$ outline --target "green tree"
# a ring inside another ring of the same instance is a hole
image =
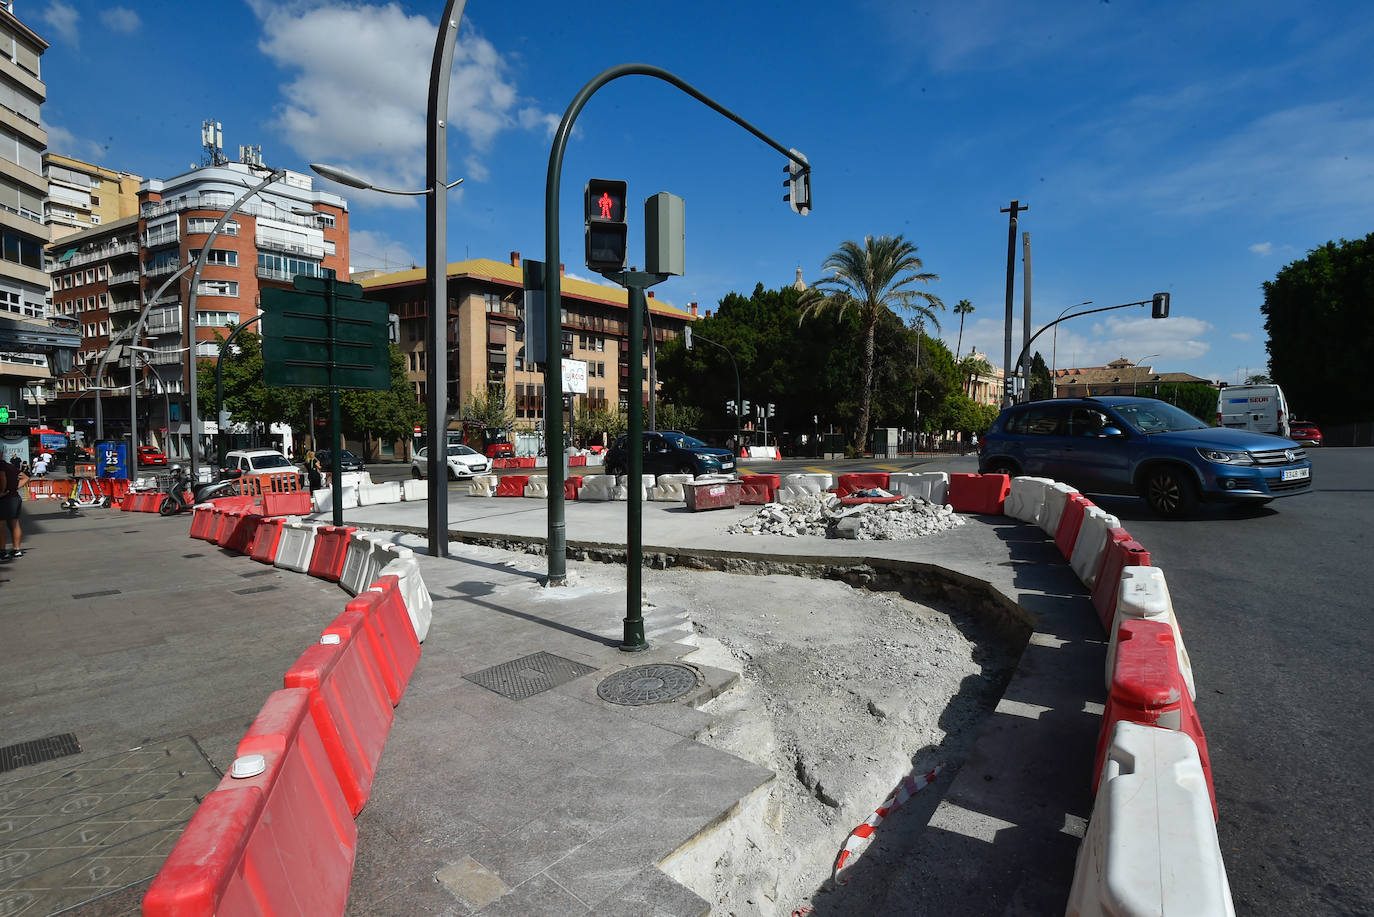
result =
[[[822,265],[833,273],[801,296],[799,322],[830,312],[843,314],[854,310],[860,318],[862,358],[860,366],[861,398],[857,421],[851,433],[851,444],[860,450],[866,444],[872,405],[875,358],[875,334],[880,314],[896,307],[912,310],[929,321],[938,330],[940,325],[933,309],[944,307],[940,299],[928,291],[913,289],[913,285],[938,280],[938,275],[924,271],[917,247],[900,236],[866,236],[863,245],[847,240]]]
[[[1264,384],[1270,384],[1272,381],[1268,375],[1262,374],[1254,374],[1246,377],[1245,384],[1249,385]]]
[[[705,411],[698,407],[687,405],[681,405],[661,400],[656,407],[656,419],[659,430],[677,430],[690,433],[695,432],[701,425]]]
[[[341,418],[345,433],[351,438],[363,440],[365,454],[370,458],[375,458],[378,451],[375,443],[409,439],[415,426],[424,420],[424,408],[418,401],[408,378],[406,357],[394,343],[389,348],[390,387],[384,390],[343,389],[340,393]],[[327,391],[318,390],[323,401],[327,403]]]
[[[1193,383],[1165,383],[1160,385],[1158,395],[1153,396],[1177,406],[1209,425],[1215,425],[1218,401],[1218,390],[1210,384],[1199,382]]]
[[[968,356],[957,362],[961,379],[961,389],[964,395],[969,395],[976,377],[980,375],[990,375],[993,367],[985,357],[977,356]]]
[[[628,417],[615,410],[596,409],[579,413],[574,420],[574,435],[584,446],[602,442],[604,434],[605,445],[610,445],[616,437],[626,432],[628,427]]]
[[[488,383],[485,387],[471,392],[462,407],[461,418],[464,423],[477,424],[485,428],[509,430],[514,422],[515,411],[508,398],[506,386],[502,383]]]
[[[969,300],[965,299],[961,299],[953,309],[954,314],[958,315],[960,320],[959,334],[956,345],[955,355],[956,359],[961,351],[963,327],[966,316],[974,312],[975,308]]]
[[[1049,399],[1053,397],[1053,387],[1051,375],[1048,367],[1041,354],[1037,350],[1032,357],[1030,372],[1030,399],[1034,401]]]
[[[1365,365],[1374,351],[1374,274],[1374,232],[1360,240],[1329,242],[1279,271],[1274,280],[1263,283],[1265,328],[1268,335],[1269,375],[1283,387],[1294,412],[1326,424],[1374,420],[1374,388],[1350,383],[1349,368]]]

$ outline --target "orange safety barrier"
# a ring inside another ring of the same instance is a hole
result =
[[[780,475],[768,474],[739,475],[742,486],[740,504],[765,504],[774,501],[781,480]]]
[[[220,523],[217,529],[215,543],[228,550],[238,553],[246,553],[248,545],[262,517],[259,508],[252,506],[245,506],[225,510],[220,513]]]
[[[498,485],[495,495],[499,497],[506,496],[523,497],[524,489],[531,475],[507,475],[499,478]]]
[[[1186,733],[1196,745],[1212,805],[1215,819],[1218,815],[1207,743],[1197,712],[1179,668],[1175,637],[1171,626],[1166,622],[1127,618],[1119,628],[1110,689],[1104,713],[1095,757],[1092,784],[1095,793],[1099,784],[1101,771],[1116,723],[1122,720]]]
[[[576,500],[582,484],[583,476],[567,476],[564,481],[564,496],[566,500]]]
[[[264,493],[262,497],[265,514],[273,516],[280,515],[307,515],[313,512],[312,496],[308,490],[301,490],[283,493],[275,492]]]
[[[253,537],[249,543],[247,553],[255,560],[262,563],[270,564],[274,563],[280,542],[283,524],[287,521],[283,516],[274,518],[264,518],[259,522]]]
[[[587,456],[574,456],[569,458],[569,467],[579,467],[586,466],[587,462]]]
[[[384,685],[361,637],[336,636],[322,638],[321,644],[309,647],[284,674],[284,688],[306,688],[310,693],[310,711],[332,768],[353,815],[357,816],[367,801],[375,774],[394,716],[393,709]]]
[[[1003,515],[1005,501],[1010,492],[1010,477],[1006,475],[987,475],[950,473],[947,503],[955,512],[994,515]]]
[[[42,478],[33,478],[26,487],[27,499],[65,499],[70,496],[72,485],[72,480],[58,480]]]
[[[344,913],[357,845],[356,825],[338,782],[334,779],[323,743],[309,711],[309,691],[297,687],[272,693],[238,747],[234,767],[202,802],[142,899],[142,917],[185,917],[189,915],[327,915]]]
[[[210,541],[214,536],[218,522],[214,505],[209,504],[201,504],[193,507],[190,531],[190,537]]]
[[[1130,539],[1124,530],[1112,529],[1092,591],[1092,601],[1104,629],[1109,635],[1115,614],[1123,567],[1128,566],[1151,566],[1150,554],[1142,545]],[[1126,537],[1117,538],[1118,532]]]
[[[1055,544],[1065,559],[1069,559],[1072,555],[1078,534],[1081,528],[1086,507],[1094,505],[1089,499],[1076,492],[1067,495],[1065,504],[1055,536]]]
[[[298,493],[306,490],[299,474],[287,473],[244,475],[238,480],[237,491],[240,496],[262,496],[269,494]]]
[[[873,472],[871,473],[852,473],[839,475],[836,488],[837,495],[842,498],[858,491],[879,488],[886,490],[890,483],[889,472]]]
[[[317,530],[311,557],[307,572],[312,576],[332,582],[338,582],[341,577],[350,536],[357,528],[350,526],[321,526]]]
[[[368,590],[360,594],[346,606],[346,611],[357,611],[363,613],[365,626],[371,638],[393,706],[400,701],[420,656],[420,646],[398,585],[398,577],[390,575],[377,579]]]

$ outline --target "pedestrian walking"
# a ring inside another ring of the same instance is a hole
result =
[[[29,482],[29,477],[21,470],[19,457],[15,456],[11,463],[0,463],[0,559],[19,558],[24,555],[22,548],[22,530],[20,520],[22,509],[22,498],[19,491]],[[6,545],[9,540],[13,541],[13,550],[7,550]]]
[[[311,450],[306,453],[305,462],[305,468],[309,487],[312,492],[323,488],[321,467],[314,451]]]

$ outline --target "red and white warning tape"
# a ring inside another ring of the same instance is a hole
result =
[[[839,873],[855,850],[859,848],[864,841],[871,837],[887,815],[902,805],[913,795],[934,781],[944,766],[942,762],[924,774],[917,776],[908,775],[866,821],[858,826],[851,832],[837,858],[832,871],[832,880],[837,884],[844,884],[838,880]]]

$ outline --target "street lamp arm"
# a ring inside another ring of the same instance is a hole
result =
[[[398,196],[421,196],[433,194],[435,189],[430,187],[414,190],[383,188],[364,178],[341,168],[322,163],[310,163],[309,167],[322,177],[353,188]],[[463,177],[443,185],[446,190],[450,190],[463,182]]]
[[[691,335],[693,340],[700,340],[710,343],[724,351],[731,361],[736,378],[736,408],[735,415],[736,423],[735,448],[739,449],[741,441],[740,419],[743,409],[740,382],[740,376],[737,363],[731,351],[723,345],[693,331]]]
[[[1015,364],[1015,372],[1019,372],[1034,341],[1047,330],[1064,321],[1086,315],[1135,306],[1150,305],[1153,300],[1146,300],[1106,307],[1102,307],[1062,316],[1040,328],[1024,345]]]

